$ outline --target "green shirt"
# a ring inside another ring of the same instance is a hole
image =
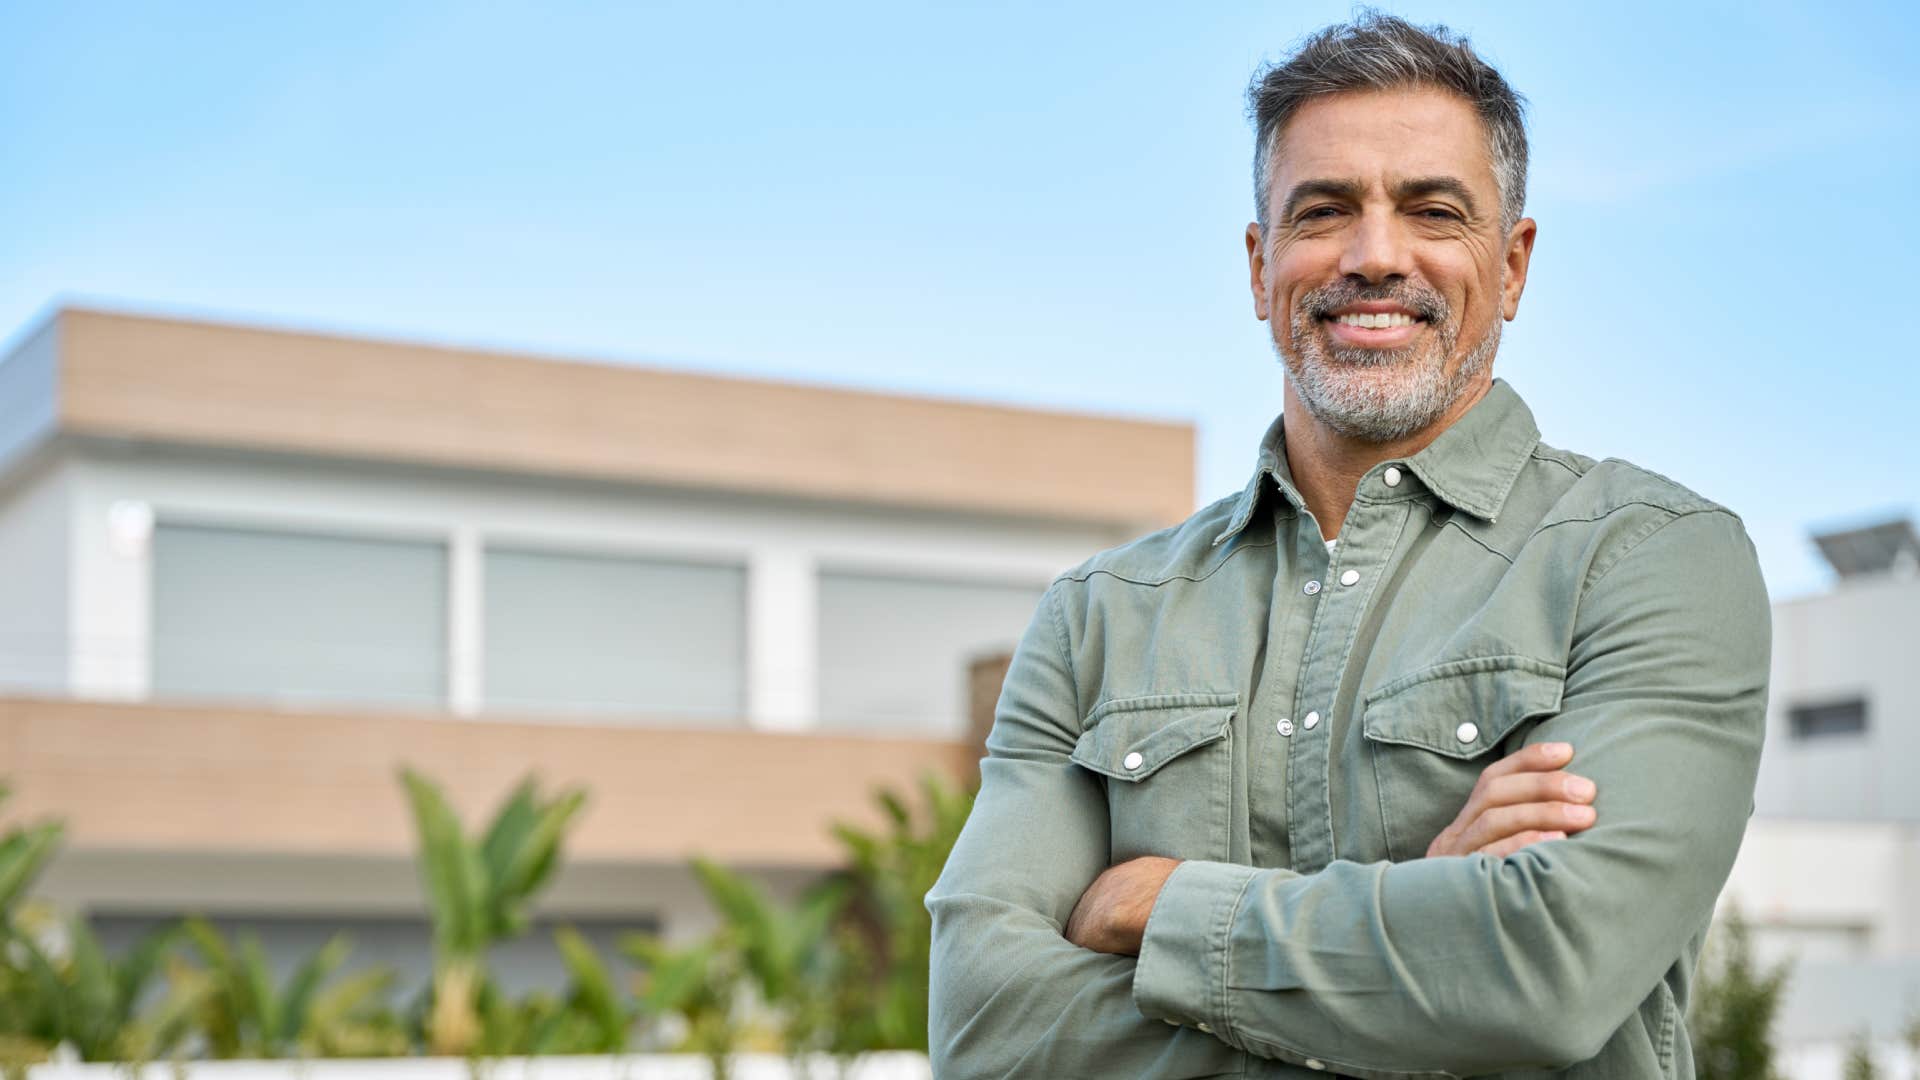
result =
[[[1268,430],[1247,488],[1171,527],[1094,556],[1053,581],[1019,644],[997,705],[976,806],[927,904],[933,917],[930,1053],[939,1077],[1468,1076],[1692,1077],[1685,1018],[1696,955],[1750,815],[1766,707],[1771,612],[1754,549],[1737,515],[1664,477],[1615,458],[1600,461],[1542,444],[1529,408],[1498,378],[1480,401],[1422,451],[1367,471],[1332,552],[1290,478],[1279,419]],[[1597,782],[1595,825],[1509,854],[1423,858],[1428,843],[1461,811],[1482,769],[1529,742],[1570,742],[1572,771]],[[1138,959],[1076,948],[1061,932],[1080,894],[1105,867],[1145,854],[1181,858],[1154,907]]]

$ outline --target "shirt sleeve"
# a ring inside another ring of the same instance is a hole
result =
[[[1106,799],[1098,778],[1069,762],[1081,722],[1055,582],[1043,598],[1011,661],[981,767],[981,786],[969,818],[926,904],[932,916],[928,1053],[939,1077],[1185,1077],[1239,1072],[1242,1054],[1199,1028],[1178,1026],[1142,1015],[1131,996],[1136,958],[1085,950],[1064,939],[1063,927],[1084,890],[1109,864],[1109,825]]]
[[[1483,1073],[1530,1066],[1561,1067],[1595,1056],[1708,924],[1750,816],[1765,723],[1772,618],[1756,554],[1736,516],[1710,508],[1653,520],[1586,588],[1574,626],[1560,713],[1539,723],[1527,741],[1566,741],[1576,748],[1569,769],[1597,782],[1597,822],[1585,830],[1499,858],[1480,854],[1367,864],[1339,860],[1308,876],[1211,862],[1184,862],[1170,875],[1149,919],[1134,981],[1135,998],[1145,1015],[1208,1025],[1218,1038],[1266,1056],[1364,1078]]]

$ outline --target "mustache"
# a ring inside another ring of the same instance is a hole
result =
[[[1351,304],[1368,301],[1386,301],[1396,303],[1431,323],[1443,322],[1448,314],[1446,301],[1438,292],[1418,287],[1386,288],[1359,288],[1340,282],[1307,292],[1302,299],[1302,310],[1315,320],[1329,318],[1334,311]]]

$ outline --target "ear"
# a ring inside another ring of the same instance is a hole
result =
[[[1245,235],[1249,267],[1249,281],[1256,318],[1262,321],[1269,320],[1270,313],[1264,280],[1266,267],[1263,230],[1257,222],[1247,224]]]
[[[1506,277],[1502,299],[1503,317],[1510,322],[1515,318],[1526,280],[1531,254],[1537,234],[1537,222],[1531,218],[1521,218],[1515,225],[1509,237],[1505,253]]]

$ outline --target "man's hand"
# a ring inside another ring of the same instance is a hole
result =
[[[1142,856],[1106,869],[1085,891],[1071,914],[1063,933],[1072,944],[1099,952],[1138,956],[1148,917],[1167,878],[1180,860],[1155,856]]]
[[[1597,814],[1591,804],[1597,789],[1591,780],[1558,769],[1572,757],[1572,747],[1566,743],[1550,742],[1528,745],[1484,769],[1468,801],[1456,819],[1430,844],[1426,857],[1483,853],[1502,857],[1538,841],[1560,838],[1593,825]]]

